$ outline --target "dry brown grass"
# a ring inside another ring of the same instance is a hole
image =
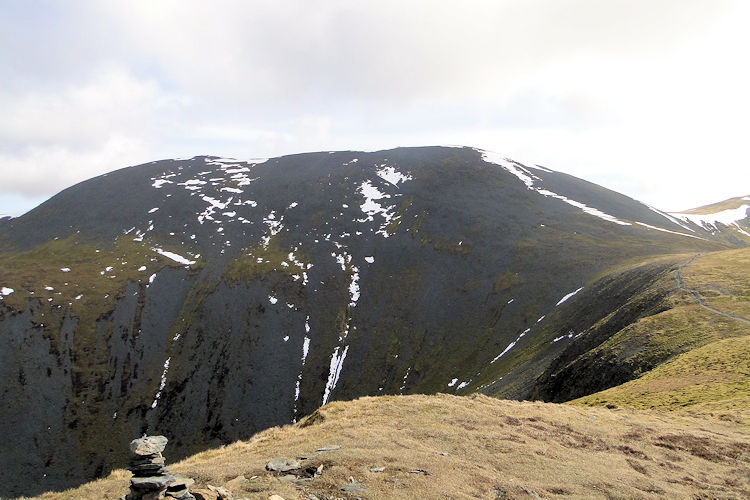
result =
[[[748,498],[750,494],[750,435],[745,426],[719,420],[693,417],[684,414],[503,401],[481,396],[411,396],[367,397],[351,402],[333,402],[299,424],[266,430],[249,440],[199,454],[169,467],[174,471],[194,478],[199,485],[221,485],[239,475],[256,478],[234,491],[235,498],[267,499],[274,492],[286,499],[306,498],[308,492],[322,498],[533,498],[533,493],[542,498]],[[341,450],[326,452],[304,462],[305,466],[324,465],[323,475],[302,486],[281,483],[263,467],[268,460],[279,457],[294,458],[325,445],[341,445]],[[61,494],[45,494],[41,499],[115,498],[127,491],[127,474],[118,471],[110,477]],[[340,492],[350,476],[367,484],[364,493]],[[386,467],[383,473],[368,472],[371,467]]]

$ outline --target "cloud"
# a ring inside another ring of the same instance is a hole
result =
[[[4,180],[0,193],[51,194],[74,182],[126,165],[161,158],[208,154],[248,157],[334,149],[381,149],[399,145],[454,144],[476,145],[587,178],[663,208],[711,201],[750,180],[736,165],[748,132],[748,72],[742,62],[749,39],[744,23],[750,14],[746,2],[686,0],[624,0],[470,1],[425,0],[368,2],[352,0],[229,1],[165,0],[158,2],[113,0],[90,2],[9,2],[0,8],[0,80],[0,173]],[[707,164],[717,179],[706,179]]]
[[[0,175],[3,179],[3,190],[15,192],[30,196],[53,192],[95,175],[138,162],[149,161],[152,148],[150,143],[163,122],[161,114],[185,105],[182,99],[164,92],[152,81],[140,81],[118,66],[107,65],[94,74],[91,80],[79,86],[68,85],[58,91],[31,90],[17,93],[0,92],[0,108],[4,110],[0,126]]]

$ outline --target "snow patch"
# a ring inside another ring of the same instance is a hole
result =
[[[70,268],[66,267],[64,267],[60,269],[60,271],[65,273],[70,272]]]
[[[512,349],[517,343],[523,337],[530,331],[530,328],[527,328],[524,332],[520,334],[516,340],[512,342],[497,356],[491,361],[491,364],[494,363]]]
[[[482,157],[485,162],[497,164],[518,178],[528,189],[536,192],[544,196],[558,199],[589,214],[610,222],[621,225],[632,225],[604,212],[580,202],[571,199],[548,190],[535,187],[535,183],[543,180],[539,177],[530,171],[523,165],[507,158],[503,157],[497,153],[483,150],[477,150],[482,153]],[[547,169],[539,169],[544,171]]]
[[[349,346],[347,344],[339,357],[339,354],[340,347],[337,346],[332,354],[330,362],[329,375],[323,398],[323,405],[327,404],[330,395],[337,385],[343,364],[347,354]]]
[[[155,181],[151,185],[156,189],[160,189],[164,184],[171,184],[174,182],[164,179],[151,179]]]
[[[190,265],[195,264],[196,261],[191,261],[183,257],[178,254],[172,252],[166,251],[157,247],[151,247],[151,250],[161,255],[181,264],[186,265]]]
[[[449,387],[454,387],[458,381],[458,378],[454,378],[446,385]]]
[[[377,175],[387,182],[397,187],[400,182],[404,182],[409,180],[413,180],[413,177],[409,174],[404,174],[398,171],[392,166],[388,166],[385,164],[381,164],[376,171]]]
[[[560,299],[556,304],[556,307],[560,305],[576,294],[581,291],[584,287],[581,287],[576,290],[572,292],[569,293]]]
[[[166,379],[171,357],[169,357],[165,360],[163,372],[161,378],[159,389],[155,395],[154,399],[151,406],[152,409],[156,408],[159,399],[164,388],[166,384]]]
[[[2,287],[1,289],[0,287],[0,295],[5,296],[9,295],[15,292],[13,288],[6,287]]]
[[[636,224],[646,227],[646,228],[673,234],[707,241],[706,239],[698,236],[669,230],[644,223],[640,222],[636,222]],[[687,228],[692,231],[694,230]]]
[[[734,209],[729,209],[714,213],[708,214],[674,213],[670,214],[685,221],[691,222],[706,229],[713,232],[718,231],[717,224],[721,223],[726,226],[735,225],[738,221],[746,219],[748,215],[747,213],[750,205],[744,204],[739,207]]]

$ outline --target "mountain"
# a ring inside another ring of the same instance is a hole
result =
[[[673,277],[692,255],[747,246],[747,220],[710,226],[663,212],[583,180],[539,166],[526,165],[474,148],[427,147],[371,152],[320,152],[246,161],[209,157],[159,161],[115,171],[68,188],[27,214],[0,223],[0,391],[7,404],[0,411],[0,426],[9,443],[0,461],[0,495],[30,494],[74,485],[124,464],[118,451],[143,432],[167,434],[173,459],[253,435],[260,430],[298,420],[327,402],[369,395],[480,391],[492,396],[562,400],[585,396],[631,380],[680,351],[679,342],[650,357],[614,356],[604,367],[594,353],[623,330],[688,298]]]
[[[681,213],[671,213],[672,216],[688,224],[694,228],[698,227],[708,231],[715,235],[722,233],[728,233],[728,238],[734,243],[739,243],[744,240],[733,238],[738,233],[745,237],[750,236],[750,217],[748,217],[748,209],[750,209],[750,196],[746,196],[727,199],[722,202],[686,210]]]

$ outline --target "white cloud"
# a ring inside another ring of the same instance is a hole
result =
[[[441,0],[362,2],[346,0],[315,1],[229,1],[165,0],[23,5],[0,17],[1,57],[9,63],[1,67],[0,171],[3,193],[52,194],[71,183],[119,167],[161,158],[208,154],[248,157],[333,149],[380,149],[401,145],[458,144],[475,145],[581,176],[665,209],[679,209],[746,193],[750,180],[742,165],[750,110],[745,50],[750,41],[746,28],[750,8],[746,2],[582,0],[448,2]]]

